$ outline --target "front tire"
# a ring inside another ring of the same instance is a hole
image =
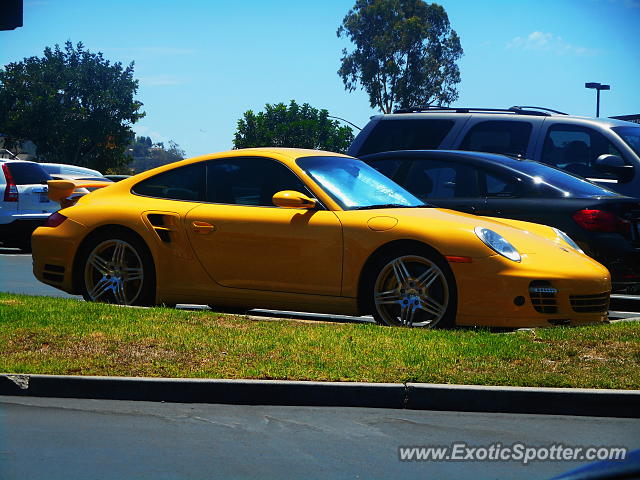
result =
[[[374,319],[381,325],[430,328],[451,328],[454,324],[457,305],[457,291],[454,277],[447,263],[440,257],[425,249],[390,253],[379,258],[375,263],[367,290]]]
[[[134,235],[126,232],[106,232],[95,237],[82,249],[79,266],[75,273],[80,276],[81,292],[86,301],[110,303],[124,305],[148,306],[155,304],[155,271],[152,259],[145,244]]]

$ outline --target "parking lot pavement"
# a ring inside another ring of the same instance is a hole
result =
[[[33,275],[32,270],[32,258],[30,254],[24,254],[15,249],[0,248],[0,291],[3,292],[33,295],[72,298],[78,298],[37,281]]]
[[[215,405],[41,398],[0,397],[0,478],[7,480],[30,478],[66,479],[179,478],[223,478],[246,479],[291,478],[471,478],[548,478],[578,466],[581,462],[539,461],[525,466],[516,461],[400,462],[398,447],[403,446],[445,446],[457,441],[479,447],[499,443],[506,446],[519,442],[532,446],[559,444],[566,446],[619,446],[631,449],[639,447],[640,420],[609,418],[443,412],[358,408]]]

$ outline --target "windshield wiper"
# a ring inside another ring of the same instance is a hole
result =
[[[395,204],[391,203],[389,204],[385,204],[369,205],[365,206],[355,207],[354,210],[378,209],[389,208],[431,208],[433,205],[426,204],[410,206],[409,205]]]

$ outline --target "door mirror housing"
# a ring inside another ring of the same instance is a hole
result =
[[[595,166],[600,171],[614,174],[622,181],[628,181],[633,177],[634,169],[633,165],[627,165],[621,157],[617,155],[607,154],[603,154],[596,159]]]
[[[312,209],[316,207],[317,201],[297,191],[287,190],[280,191],[273,195],[272,200],[275,206],[285,208],[289,208]]]

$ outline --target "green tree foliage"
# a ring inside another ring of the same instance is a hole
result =
[[[10,63],[0,70],[0,132],[14,138],[30,140],[36,144],[39,159],[54,162],[80,165],[105,171],[111,168],[118,168],[127,162],[124,152],[132,137],[131,125],[145,115],[140,110],[143,104],[133,99],[138,87],[138,81],[133,79],[133,63],[124,68],[120,62],[111,63],[100,53],[91,53],[79,42],[75,47],[69,40],[62,49],[57,44],[53,49],[46,47],[43,57],[29,57],[20,62]]]
[[[288,106],[283,103],[272,105],[266,103],[264,112],[255,113],[250,110],[244,113],[243,118],[239,120],[234,140],[234,148],[244,148],[266,146],[288,147],[317,149],[338,152],[345,152],[353,139],[353,134],[351,128],[340,125],[338,121],[329,119],[327,110],[323,109],[319,110],[305,103],[301,107],[292,99]]]
[[[129,146],[127,151],[134,157],[146,157],[150,156],[149,149],[154,145],[150,137],[141,136],[137,136],[134,140]]]
[[[355,50],[350,53],[344,48],[339,73],[348,91],[354,91],[359,84],[369,95],[371,107],[378,108],[384,113],[389,113],[396,108],[407,108],[414,105],[449,104],[459,98],[456,86],[460,81],[460,73],[456,61],[462,56],[463,52],[458,35],[452,30],[444,8],[434,3],[430,5],[422,0],[357,0],[355,5],[344,18],[337,32],[338,37],[347,37],[355,46]]]
[[[175,141],[170,140],[165,148],[164,142],[153,143],[150,137],[138,136],[129,144],[127,151],[129,164],[128,168],[136,173],[140,172],[163,165],[181,160],[185,158],[185,152]]]

